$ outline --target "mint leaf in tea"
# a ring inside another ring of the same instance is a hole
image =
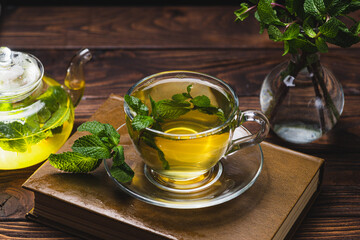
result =
[[[128,119],[129,133],[132,137],[135,146],[150,169],[153,169],[161,175],[172,177],[185,178],[188,176],[201,175],[204,169],[208,169],[215,164],[224,153],[226,149],[225,143],[229,137],[229,127],[207,135],[202,133],[211,129],[216,129],[223,125],[232,110],[233,104],[229,99],[228,95],[219,88],[208,84],[204,84],[200,81],[189,82],[185,81],[173,82],[164,80],[152,85],[147,85],[139,89],[132,93],[132,97],[125,97],[125,101],[131,100],[128,105],[135,116],[132,120]],[[148,113],[138,111],[139,107],[131,108],[135,97],[149,108]],[[154,129],[169,135],[160,135],[148,129]],[[179,89],[184,89],[180,94]],[[197,170],[200,174],[194,174]],[[203,135],[200,138],[198,134]]]

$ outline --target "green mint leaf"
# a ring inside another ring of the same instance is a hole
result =
[[[62,106],[53,113],[50,119],[46,121],[42,127],[42,129],[55,128],[60,126],[64,124],[64,122],[68,120],[70,116],[70,108],[66,107],[66,106],[64,107]]]
[[[36,129],[32,129],[28,124],[35,124],[31,122],[37,117],[28,117],[24,124],[16,121],[8,123],[0,122],[0,138],[5,138],[0,140],[0,144],[3,149],[8,151],[21,152],[26,152],[29,146],[35,144],[51,135],[51,132],[45,131],[35,132]]]
[[[350,29],[351,32],[355,35],[359,35],[360,33],[360,21],[359,21],[355,23]]]
[[[191,98],[192,98],[190,93],[192,89],[193,85],[191,84],[187,86],[187,93],[190,99]]]
[[[123,183],[130,182],[134,176],[134,173],[132,169],[125,163],[124,164],[117,166],[112,166],[110,170],[110,172],[111,176],[117,180],[119,182]]]
[[[326,6],[327,11],[330,16],[337,16],[343,13],[350,5],[352,1],[350,0],[326,0],[324,1]]]
[[[115,166],[119,166],[123,164],[125,160],[124,154],[124,150],[123,146],[117,146],[112,149],[113,151],[113,167]]]
[[[154,119],[151,117],[150,116],[136,115],[133,119],[131,124],[133,129],[136,131],[139,131],[144,129],[150,126],[154,123]]]
[[[311,15],[312,16],[318,20],[322,21],[322,17],[325,13],[326,15],[326,9],[325,4],[323,0],[305,0],[304,3],[304,8],[305,14]]]
[[[315,38],[317,34],[316,33],[314,30],[314,28],[310,25],[309,21],[310,22],[311,17],[307,17],[304,21],[303,25],[303,29],[306,35],[307,35],[311,38]]]
[[[8,111],[12,110],[12,104],[10,103],[0,103],[0,111]]]
[[[360,1],[356,0],[355,1],[353,0],[349,5],[349,6],[341,13],[345,15],[355,11],[360,10]]]
[[[282,40],[290,40],[295,38],[299,35],[300,31],[300,26],[298,24],[294,23],[295,24],[292,24],[287,28],[282,37]]]
[[[270,25],[267,30],[268,32],[269,38],[272,40],[278,42],[276,41],[281,41],[283,37],[283,35],[281,31],[275,26],[274,25]]]
[[[249,15],[249,11],[248,13],[247,11],[249,7],[247,3],[241,3],[240,6],[241,8],[235,11],[234,10],[235,17],[236,15],[236,20],[238,20],[242,21],[246,19]]]
[[[301,18],[302,15],[303,17],[303,1],[295,0],[285,0],[286,4],[285,5],[287,9],[291,14],[299,16]]]
[[[105,129],[105,133],[106,135],[110,140],[110,141],[113,145],[114,146],[118,145],[120,141],[120,135],[116,130],[111,124],[104,124]]]
[[[320,33],[325,36],[329,38],[334,38],[337,36],[338,32],[342,27],[346,27],[341,21],[333,17],[334,18],[331,18],[321,26],[319,28]]]
[[[264,31],[267,27],[267,25],[261,21],[260,17],[258,13],[258,12],[257,10],[254,14],[255,19],[260,23],[260,25],[259,34],[263,34]]]
[[[214,106],[208,106],[210,107],[206,107],[198,108],[197,110],[203,113],[211,115],[215,115],[223,122],[227,121],[226,120],[224,113],[221,109]]]
[[[360,41],[360,37],[356,34],[352,33],[349,29],[345,27],[341,27],[338,32],[335,38],[330,38],[325,36],[324,39],[328,42],[339,46],[345,48],[352,46],[352,45],[357,43]]]
[[[134,176],[134,173],[132,169],[125,163],[124,150],[122,146],[117,146],[113,148],[113,164],[110,170],[110,174],[118,181],[123,183],[131,181]]]
[[[110,152],[110,151],[107,146],[103,143],[99,137],[94,135],[86,135],[82,137],[81,137],[75,141],[71,148],[75,152],[81,153],[82,155],[98,159],[104,159],[109,158],[111,157]]]
[[[26,142],[24,139],[8,140],[2,140],[4,139],[0,140],[0,146],[3,150],[7,151],[20,152],[26,152],[28,147],[27,143]]]
[[[225,115],[222,109],[218,108],[216,113],[215,113],[218,118],[223,122],[227,121],[226,120]]]
[[[212,104],[210,104],[210,100],[207,96],[203,95],[199,96],[198,96],[190,100],[191,104],[192,102],[194,106],[202,108],[203,107],[208,107]]]
[[[319,51],[319,52],[323,53],[328,52],[328,47],[325,40],[323,38],[319,37],[315,39],[315,44]]]
[[[149,110],[147,106],[139,99],[135,97],[127,95],[125,95],[124,99],[125,101],[129,106],[132,110],[136,112],[136,114],[141,115],[147,116],[149,114]]]
[[[80,153],[76,152],[63,152],[65,153],[57,154],[51,154],[48,159],[51,165],[54,167],[67,172],[80,173],[86,173],[94,170],[100,165],[101,161],[95,158],[85,156]]]
[[[43,108],[37,113],[39,120],[39,122],[43,124],[44,123],[50,119],[51,115],[52,115],[50,110],[45,107]]]
[[[159,158],[162,163],[162,165],[163,169],[168,170],[170,169],[169,163],[168,162],[165,158],[165,156],[163,152],[159,149],[157,149]]]
[[[288,41],[290,45],[290,51],[294,51],[296,54],[296,50],[298,49],[302,49],[304,52],[313,53],[317,52],[317,48],[315,44],[306,39],[302,38],[297,38]]]
[[[288,41],[284,41],[284,53],[281,55],[284,56],[288,53],[289,53],[290,49],[290,45],[289,45]]]
[[[277,17],[276,12],[271,6],[272,0],[259,0],[258,7],[257,6],[258,12],[258,14],[261,21],[262,22],[269,25],[275,24],[274,25],[284,26],[285,24],[281,22],[279,18]]]
[[[145,131],[143,133],[142,131],[141,137],[140,137],[143,142],[150,147],[156,150],[157,150],[159,159],[162,163],[163,168],[167,170],[170,169],[169,163],[168,162],[165,158],[165,156],[161,149],[159,149],[155,142],[154,136],[150,133]]]
[[[181,94],[176,94],[172,96],[172,100],[173,100],[177,102],[183,102],[187,100],[188,99],[190,98],[187,96],[187,93],[183,93]]]
[[[160,101],[156,103],[156,111],[158,116],[163,119],[175,119],[180,117],[180,116],[185,114],[190,111],[189,106],[190,108],[190,103],[186,102],[178,102],[170,100],[160,100]]]
[[[119,144],[120,139],[120,135],[112,125],[108,124],[104,124],[97,121],[91,121],[83,123],[79,126],[77,130],[80,131],[87,131],[99,137],[104,143],[106,142],[109,147],[110,148],[111,148]]]
[[[100,136],[101,133],[105,131],[105,128],[103,124],[97,121],[89,121],[81,124],[77,129],[79,131],[85,131],[90,132],[90,133],[95,135]]]
[[[52,86],[48,88],[47,91],[38,97],[37,100],[40,100],[45,103],[46,108],[50,110],[51,112],[55,112],[60,106],[66,107],[67,101],[68,96],[65,90],[60,86]]]

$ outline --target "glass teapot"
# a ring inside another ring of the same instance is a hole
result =
[[[69,136],[72,130],[74,122],[74,107],[78,104],[82,97],[85,84],[83,70],[83,64],[87,62],[91,59],[91,52],[87,49],[82,49],[74,56],[67,70],[65,81],[65,86],[63,86],[53,79],[44,75],[44,69],[42,63],[35,57],[27,53],[12,51],[6,47],[0,47],[0,169],[17,169],[27,167],[38,163],[45,160],[50,154],[56,152],[65,142]]]

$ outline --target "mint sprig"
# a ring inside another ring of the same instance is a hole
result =
[[[118,145],[120,141],[120,134],[109,124],[105,124],[95,121],[86,122],[78,127],[78,131],[87,131],[91,133],[91,135],[86,135],[75,140],[71,148],[74,152],[66,152],[58,154],[51,154],[49,157],[49,161],[52,166],[66,172],[81,173],[85,173],[90,172],[99,167],[102,159],[112,158],[113,164],[110,170],[111,175],[119,182],[128,182],[132,180],[134,173],[124,160],[124,154],[123,147]]]
[[[360,42],[359,29],[360,23],[348,14],[360,10],[360,1],[356,0],[347,0],[343,1],[337,0],[306,0],[302,1],[294,0],[281,1],[263,0],[251,0],[240,3],[240,8],[234,12],[237,20],[243,21],[253,13],[255,18],[260,22],[260,34],[266,29],[271,40],[284,43],[284,55],[288,53],[295,54],[301,51],[306,53],[327,52],[329,43],[345,48]],[[349,27],[343,22],[345,16],[353,22]]]

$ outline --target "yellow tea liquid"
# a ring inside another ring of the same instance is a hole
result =
[[[147,131],[147,135],[153,140],[159,150],[163,153],[164,157],[168,164],[169,168],[165,169],[162,160],[159,155],[159,151],[145,142],[136,132],[130,131],[130,135],[133,135],[134,143],[137,149],[141,154],[147,166],[163,177],[173,180],[186,180],[197,179],[211,169],[226,152],[231,135],[231,129],[229,126],[216,132],[202,133],[222,125],[224,123],[215,115],[210,115],[197,110],[193,110],[174,120],[167,120],[161,123],[161,128],[164,133],[176,135],[178,136],[166,137]],[[233,106],[226,94],[219,89],[214,85],[197,80],[190,79],[179,81],[164,80],[152,85],[146,86],[133,93],[134,96],[144,101],[150,108],[149,95],[156,101],[166,99],[170,99],[175,94],[184,92],[189,84],[192,84],[191,96],[195,97],[201,95],[205,95],[210,98],[211,104],[222,109],[225,114],[225,118],[227,118]]]
[[[73,119],[70,119],[64,123],[63,128],[61,132],[57,133],[50,137],[48,137],[33,145],[29,145],[26,151],[22,152],[7,151],[0,148],[0,169],[16,169],[23,168],[34,165],[40,162],[45,160],[51,153],[55,153],[66,141],[70,134],[72,130],[73,124]],[[16,141],[20,139],[17,139],[7,141],[11,144],[12,141]],[[0,139],[0,141],[6,141],[8,140]],[[26,138],[23,139],[26,141]],[[29,138],[33,136],[29,136]]]

